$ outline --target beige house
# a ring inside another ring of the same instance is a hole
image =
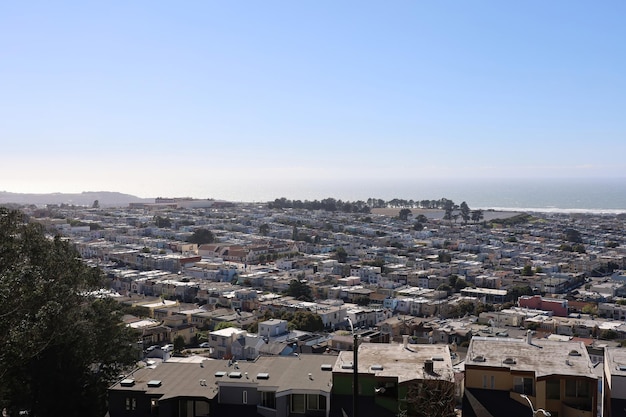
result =
[[[593,365],[584,344],[580,342],[563,342],[540,339],[533,340],[529,332],[526,339],[475,337],[470,341],[465,364],[465,395],[463,405],[463,416],[493,416],[526,417],[531,415],[529,400],[535,409],[543,409],[558,417],[592,417],[596,415],[598,379],[593,369]]]

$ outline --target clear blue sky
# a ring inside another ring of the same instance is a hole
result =
[[[521,178],[626,177],[626,1],[579,1],[291,1],[219,1],[1,2],[0,7],[0,190],[19,192],[121,191],[144,197],[186,195],[209,197],[215,184],[241,189],[337,180],[515,177]]]

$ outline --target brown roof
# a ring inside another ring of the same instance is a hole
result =
[[[220,385],[251,383],[261,388],[266,388],[279,394],[284,391],[297,390],[314,390],[330,392],[332,377],[332,372],[320,369],[323,364],[334,366],[337,357],[326,355],[312,355],[302,354],[298,356],[260,357],[254,362],[238,362],[236,366],[228,361],[224,360],[207,360],[193,363],[186,362],[168,361],[159,364],[153,368],[147,367],[136,370],[128,379],[134,379],[134,384],[130,386],[122,386],[120,381],[109,389],[119,391],[125,390],[145,392],[150,395],[158,396],[162,399],[180,397],[194,397],[212,399],[216,396]],[[148,381],[162,381],[159,387],[148,387]],[[233,372],[241,372],[241,378],[231,378],[227,375]],[[257,379],[259,373],[269,373],[269,379]],[[227,372],[221,377],[216,376],[216,372]]]

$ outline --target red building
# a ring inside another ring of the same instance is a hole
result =
[[[519,307],[522,307],[546,311],[551,311],[555,316],[566,317],[568,316],[568,300],[558,299],[544,298],[539,295],[535,295],[533,296],[523,296],[519,297],[518,302]]]

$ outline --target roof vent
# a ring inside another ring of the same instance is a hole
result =
[[[374,371],[382,371],[383,369],[383,365],[378,364],[375,364],[371,365],[371,370]]]
[[[352,369],[353,367],[352,362],[345,362],[347,363],[342,363],[341,368],[344,369]]]
[[[147,386],[153,388],[159,387],[162,385],[162,381],[160,380],[150,380],[149,382],[148,380]]]
[[[124,387],[130,387],[134,386],[135,382],[135,380],[131,378],[127,378],[129,379],[123,379],[120,383],[121,386]]]
[[[330,364],[322,364],[321,366],[321,370],[324,371],[332,371],[333,366]]]
[[[259,379],[264,380],[268,380],[270,375],[268,374],[270,373],[258,373],[256,378]]]
[[[432,357],[431,360],[434,361],[444,361],[444,358],[439,356],[435,357]]]
[[[486,360],[486,358],[484,356],[480,355],[473,358],[474,363],[475,362],[485,362]]]
[[[220,378],[218,377],[222,377],[226,375],[228,373],[223,371],[217,371],[219,372],[215,372],[214,376]]]
[[[508,357],[502,361],[504,362],[502,363],[507,364],[516,364],[516,360],[514,358]]]
[[[576,350],[572,350],[569,352],[569,356],[581,356],[581,353]]]
[[[242,373],[240,372],[230,372],[228,375],[229,378],[240,378],[242,377]]]

